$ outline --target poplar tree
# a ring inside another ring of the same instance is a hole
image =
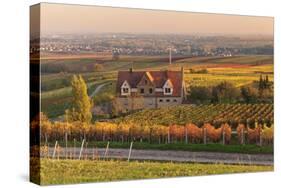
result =
[[[92,119],[92,114],[91,110],[93,106],[93,103],[87,93],[87,86],[84,80],[81,75],[76,76],[75,74],[72,78],[71,82],[73,99],[73,106],[72,110],[66,110],[65,117],[66,122],[73,121],[79,121],[85,123],[90,123]]]

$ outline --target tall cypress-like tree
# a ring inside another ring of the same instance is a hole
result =
[[[262,75],[260,75],[259,84],[259,90],[262,90],[263,88],[263,79]]]
[[[92,101],[89,97],[87,93],[87,86],[84,80],[81,75],[76,76],[75,74],[72,78],[71,82],[73,98],[73,109],[71,110],[67,110],[65,116],[66,121],[79,121],[85,123],[90,123],[92,119],[92,114],[91,110],[93,106],[93,102]]]
[[[266,75],[265,82],[265,87],[268,88],[269,88],[269,80],[268,75]]]

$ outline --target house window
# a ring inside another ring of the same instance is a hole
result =
[[[171,88],[165,88],[165,93],[171,93]]]
[[[123,93],[128,93],[129,92],[129,88],[123,88]]]
[[[160,98],[159,102],[163,102],[162,98],[161,100]]]
[[[149,90],[150,95],[151,94],[153,93],[153,89],[151,87]]]
[[[177,100],[175,99],[172,101],[177,102]]]
[[[147,80],[144,81],[145,83],[146,86],[148,82],[147,81]]]
[[[145,93],[144,92],[144,88],[141,88],[140,91],[141,94]]]
[[[167,99],[166,102],[170,102],[170,99]]]

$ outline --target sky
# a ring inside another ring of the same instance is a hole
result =
[[[74,34],[107,33],[146,33],[163,34],[167,33],[178,34],[210,34],[239,35],[273,35],[273,29],[274,19],[271,17],[249,16],[230,15],[220,14],[195,13],[187,12],[168,11],[139,9],[117,8],[93,6],[73,5],[55,4],[41,3],[41,34]],[[37,23],[31,20],[31,26]]]

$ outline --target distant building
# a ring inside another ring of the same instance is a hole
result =
[[[174,71],[170,70],[162,71],[134,71],[131,69],[128,71],[119,71],[116,89],[116,101],[117,107],[119,112],[126,112],[146,108],[156,108],[166,106],[177,105],[182,104],[185,94],[184,75],[184,71],[182,67],[181,71]]]

